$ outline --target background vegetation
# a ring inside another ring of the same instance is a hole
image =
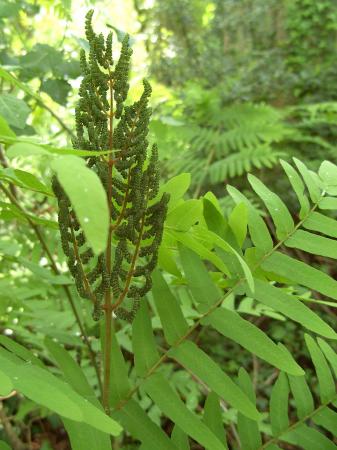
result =
[[[84,18],[88,8],[95,8],[95,30],[113,32],[115,57],[126,32],[130,34],[133,52],[129,102],[139,99],[144,75],[152,84],[150,142],[158,144],[162,185],[172,195],[153,288],[134,323],[117,321],[113,348],[117,383],[112,404],[117,406],[160,357],[160,376],[136,390],[135,402],[111,415],[128,430],[113,442],[114,449],[243,449],[336,449],[337,420],[335,382],[326,360],[336,372],[337,361],[335,340],[337,287],[336,253],[337,135],[337,4],[335,0],[200,0],[48,1],[0,0],[0,269],[0,345],[21,359],[48,369],[55,382],[64,380],[76,390],[80,378],[80,395],[90,399],[99,393],[92,353],[100,359],[100,325],[92,319],[91,304],[78,297],[63,254],[57,222],[57,203],[51,188],[52,159],[32,157],[31,143],[46,144],[45,151],[55,155],[55,147],[71,148],[75,132],[75,109],[81,77],[79,49],[89,50],[84,35]],[[90,444],[88,435],[61,413],[65,406],[32,392],[33,377],[48,387],[51,398],[61,396],[63,387],[35,372],[30,377],[12,357],[11,363],[0,352],[0,369],[8,376],[27,378],[27,385],[1,393],[0,440],[16,449],[63,449],[110,448],[100,433]],[[233,403],[222,396],[195,361],[210,364],[205,354],[239,385],[251,403]],[[225,299],[223,310],[235,313],[244,337],[229,335],[230,315],[224,327],[206,314],[204,294],[212,310],[221,292]],[[181,419],[183,408],[172,412],[158,392],[172,400],[176,392],[193,416],[187,424]],[[187,330],[199,348],[170,349]],[[279,345],[265,351],[262,335],[286,346],[289,352],[282,356]],[[97,411],[82,421],[104,433]],[[196,417],[213,432],[199,437]],[[72,297],[83,328],[79,327],[68,299]],[[135,338],[150,350],[144,356],[135,342]],[[255,292],[250,292],[249,272],[255,280]],[[322,339],[313,339],[314,333],[331,340],[330,346]],[[255,402],[262,416],[254,422]],[[307,308],[295,310],[289,299]],[[257,352],[245,339],[248,335],[256,344]],[[159,303],[164,297],[173,310]],[[161,446],[150,447],[156,438]],[[170,392],[163,380],[170,380]]]

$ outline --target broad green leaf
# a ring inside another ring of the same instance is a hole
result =
[[[298,418],[301,419],[305,417],[311,413],[314,409],[314,403],[312,395],[308,385],[306,381],[305,376],[300,377],[296,377],[288,375],[291,391],[294,398]]]
[[[185,433],[176,425],[175,425],[171,434],[171,440],[174,444],[176,446],[177,450],[190,450],[189,439],[186,433]]]
[[[218,395],[213,392],[210,392],[207,397],[204,407],[204,413],[203,420],[210,430],[218,437],[220,441],[224,443],[225,447],[227,447],[226,435],[224,425],[222,418],[222,413],[219,399]],[[209,448],[208,450],[213,450]]]
[[[243,273],[247,279],[247,283],[251,291],[254,291],[254,281],[249,267],[245,261],[234,248],[223,239],[216,234],[211,231],[204,228],[198,228],[195,232],[195,236],[202,240],[206,242],[211,243],[216,247],[218,247],[226,252],[233,254],[238,261],[241,267]]]
[[[186,341],[177,347],[169,351],[169,355],[178,361],[184,367],[189,369],[199,378],[208,385],[211,390],[215,392],[224,400],[243,414],[254,420],[259,420],[260,416],[255,406],[250,402],[248,398],[231,379],[209,356],[190,341]]]
[[[308,189],[311,199],[313,203],[317,203],[320,200],[321,196],[320,189],[315,179],[312,174],[307,168],[304,163],[299,160],[295,158],[293,158],[294,161],[297,167],[297,168],[301,174],[304,181]]]
[[[143,300],[132,325],[132,345],[134,356],[136,372],[137,372],[138,376],[143,377],[159,359],[159,355],[157,350],[152,328],[147,304],[144,298]]]
[[[301,206],[300,217],[301,218],[305,217],[308,213],[310,209],[310,204],[308,199],[305,193],[305,188],[304,184],[302,180],[295,169],[289,164],[285,160],[280,160],[281,165],[286,173],[290,183],[295,192]]]
[[[259,449],[262,444],[261,436],[259,430],[257,422],[250,419],[246,417],[239,413],[237,423],[238,427],[238,431],[241,443],[242,448],[246,450],[255,450]],[[254,389],[252,383],[248,374],[243,368],[240,368],[239,373],[238,380],[238,384],[240,388],[244,391],[252,403],[255,404],[256,400]]]
[[[324,184],[326,192],[330,195],[337,195],[337,166],[329,161],[325,160],[326,161],[323,161],[319,169],[318,173]]]
[[[98,151],[77,149],[72,148],[58,147],[41,143],[40,142],[36,143],[24,138],[11,136],[0,134],[0,142],[11,146],[6,153],[9,158],[20,157],[18,156],[25,157],[33,155],[37,156],[46,155],[50,157],[53,156],[85,156],[98,156],[107,155],[115,151],[107,149]],[[0,74],[1,72],[1,66],[0,68]]]
[[[202,204],[200,200],[192,199],[183,202],[170,211],[167,216],[165,223],[165,227],[171,228],[177,231],[188,231],[196,222],[200,220],[202,212]]]
[[[13,384],[11,380],[5,373],[0,370],[0,396],[3,397],[4,397],[10,394],[13,390]]]
[[[200,304],[204,307],[202,311],[207,310],[207,307],[212,305],[221,299],[222,295],[221,291],[216,286],[210,276],[204,264],[198,255],[187,247],[180,245],[179,247],[179,251],[182,264],[187,281],[189,287],[196,303]]]
[[[0,441],[0,450],[11,450],[11,449],[7,443],[3,441]]]
[[[264,332],[251,323],[244,319],[238,313],[223,308],[219,308],[209,314],[206,318],[202,320],[202,324],[206,325],[210,325],[226,337],[236,342],[249,351],[254,354],[265,360],[274,366],[290,374],[299,376],[303,374],[303,370],[298,365],[291,356],[273,342]]]
[[[238,203],[235,207],[229,217],[228,222],[229,226],[232,230],[240,247],[241,248],[245,240],[247,232],[248,218],[248,209],[245,203]]]
[[[224,239],[226,234],[227,228],[227,224],[223,216],[212,202],[204,197],[203,202],[203,213],[208,229],[216,234]]]
[[[303,227],[310,230],[319,232],[328,236],[332,237],[337,238],[337,220],[333,219],[315,211],[315,212],[311,213],[309,217],[303,222]]]
[[[336,435],[337,427],[337,413],[331,409],[327,407],[320,410],[313,416],[313,420],[315,424],[320,426],[324,428],[328,431],[334,436]]]
[[[337,198],[333,197],[324,197],[319,203],[319,208],[325,210],[331,210],[336,211],[337,209]]]
[[[337,446],[333,444],[330,440],[316,429],[303,424],[286,433],[282,435],[281,439],[291,443],[300,447],[306,450],[337,450]]]
[[[179,269],[176,263],[174,254],[173,253],[172,249],[165,245],[166,244],[165,237],[164,235],[161,246],[159,247],[158,256],[158,266],[160,267],[170,274],[172,274],[180,278],[181,274]]]
[[[121,410],[113,412],[113,417],[122,423],[123,427],[134,437],[142,442],[146,450],[177,450],[177,448],[164,432],[154,423],[136,401],[130,399],[123,407]]]
[[[32,156],[49,156],[49,154],[47,150],[46,150],[41,146],[32,143],[26,142],[28,143],[16,143],[12,145],[8,148],[6,152],[6,156],[9,158],[23,157]]]
[[[264,304],[283,314],[296,322],[300,323],[308,329],[327,338],[333,339],[337,339],[337,335],[334,330],[309,308],[298,299],[282,290],[264,281],[255,278],[255,285],[254,298]]]
[[[297,230],[290,238],[285,241],[285,244],[287,247],[296,248],[312,254],[337,259],[337,241],[329,238],[317,235],[316,234],[301,230]]]
[[[117,435],[121,432],[121,428],[119,424],[110,418],[84,398],[78,394],[66,383],[54,376],[46,370],[28,363],[23,362],[12,354],[3,349],[0,349],[0,365],[12,382],[14,386],[14,388],[33,401],[48,408],[63,417],[76,421],[85,423],[106,433]]]
[[[288,381],[286,375],[281,371],[276,382],[273,387],[271,394],[270,401],[270,415],[271,425],[273,436],[277,436],[279,434],[284,430],[288,428],[289,424],[288,411],[288,402],[289,390]]]
[[[60,49],[57,49],[49,45],[40,43],[36,43],[31,49],[24,54],[19,57],[20,69],[22,79],[30,79],[41,76],[43,74],[50,72],[55,72],[57,68],[62,62],[63,57]]]
[[[172,178],[160,187],[159,195],[164,192],[170,193],[169,209],[174,207],[187,191],[190,185],[191,179],[191,175],[188,173],[182,173]]]
[[[160,319],[162,325],[165,338],[168,344],[172,345],[176,342],[186,333],[188,326],[180,307],[178,301],[171,291],[164,278],[157,268],[152,275],[153,284],[152,288],[152,292],[155,303]]]
[[[15,134],[9,126],[6,120],[0,115],[0,134],[14,138],[15,138],[16,135]]]
[[[20,358],[25,361],[33,364],[43,368],[45,366],[44,365],[39,358],[35,356],[32,352],[22,345],[10,338],[4,335],[0,335],[0,344]]]
[[[336,378],[337,376],[337,355],[336,353],[327,342],[320,338],[318,338],[317,341],[326,358],[329,362],[332,368],[335,375]]]
[[[315,340],[309,335],[305,335],[305,340],[316,371],[317,376],[319,385],[320,396],[323,403],[328,402],[336,395],[335,383],[332,376],[330,369],[326,360],[322,352],[318,346]]]
[[[288,209],[282,200],[274,193],[267,188],[259,179],[252,175],[248,175],[248,179],[252,187],[257,194],[262,199],[268,210],[274,222],[276,229],[277,238],[282,239],[292,232],[294,228],[294,223]]]
[[[25,189],[29,189],[38,192],[42,193],[49,196],[53,196],[53,192],[36,177],[31,173],[20,170],[8,168],[4,169],[0,169],[0,179],[3,179],[13,184]]]
[[[220,441],[203,422],[200,421],[197,416],[188,409],[174,390],[161,374],[158,373],[153,375],[145,381],[144,388],[148,394],[163,413],[182,429],[186,433],[200,444],[206,448],[212,448],[212,450],[225,450],[224,445]]]
[[[208,201],[217,209],[220,214],[222,214],[222,209],[220,205],[219,200],[216,196],[212,191],[208,191],[203,197],[203,201]]]
[[[44,342],[47,349],[61,370],[65,380],[81,395],[87,399],[102,411],[102,407],[96,397],[95,392],[88,382],[84,374],[79,366],[64,348],[47,337]],[[72,450],[91,450],[97,448],[104,450],[111,450],[111,444],[109,436],[105,433],[91,427],[86,424],[75,422],[65,418],[63,421],[70,439]]]
[[[79,221],[89,243],[95,253],[99,254],[106,248],[109,224],[110,222],[106,194],[99,178],[93,171],[86,167],[84,160],[71,156],[61,157],[54,160],[51,165],[56,174],[59,181],[69,198]]]
[[[22,129],[25,127],[26,121],[31,111],[27,104],[22,100],[16,97],[15,95],[7,93],[2,93],[0,96],[0,115],[6,118],[7,123],[17,128]]]
[[[111,443],[110,436],[91,427],[84,423],[75,422],[68,419],[63,419],[63,423],[68,434],[72,450],[91,450],[95,449],[104,450],[111,450]]]
[[[276,252],[268,257],[262,264],[263,269],[281,276],[294,282],[307,287],[331,298],[337,300],[337,281],[335,280],[325,273],[317,269],[280,252]]]
[[[44,343],[48,351],[56,362],[63,374],[66,381],[81,395],[87,398],[95,399],[95,393],[93,389],[89,384],[84,374],[79,366],[70,355],[62,346],[55,342],[51,339],[47,337],[44,341]]]
[[[216,267],[221,271],[229,275],[228,269],[222,260],[215,253],[208,249],[208,247],[204,245],[195,238],[194,234],[191,233],[177,232],[173,230],[169,229],[165,230],[167,234],[175,240],[187,247],[199,255],[202,259],[206,259],[213,263],[215,267]]]
[[[69,92],[73,89],[69,82],[63,79],[49,79],[42,82],[41,87],[41,91],[45,92],[56,102],[62,105],[66,105]]]
[[[242,193],[235,188],[231,186],[227,186],[227,190],[231,197],[232,197],[236,204],[243,202],[247,205],[248,209],[248,225],[250,233],[251,238],[255,246],[260,249],[265,253],[267,253],[272,250],[273,246],[273,241],[271,237],[268,229],[264,221],[250,202]]]

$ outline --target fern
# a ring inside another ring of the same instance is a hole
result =
[[[272,108],[266,105],[255,105],[247,103],[234,105],[217,110],[211,110],[202,125],[188,125],[179,130],[179,135],[183,137],[184,147],[181,155],[173,163],[174,169],[188,171],[192,173],[195,184],[215,185],[225,180],[242,174],[249,171],[253,168],[270,167],[276,163],[278,158],[282,153],[273,145],[289,136],[294,132],[281,120],[282,115]]]
[[[241,373],[239,388],[210,357],[190,340],[198,326],[211,326],[226,338],[233,340],[253,354],[263,359],[288,375],[294,384],[303,382],[304,372],[281,343],[275,344],[264,332],[248,321],[230,306],[233,295],[240,301],[246,293],[259,302],[316,334],[329,339],[337,339],[333,329],[308,307],[299,295],[289,293],[285,286],[296,284],[337,300],[337,282],[326,274],[284,253],[281,249],[295,247],[304,251],[313,252],[313,247],[322,249],[318,252],[325,257],[336,257],[334,237],[337,237],[337,222],[318,211],[335,207],[335,190],[333,177],[337,168],[328,162],[323,163],[318,175],[307,170],[303,163],[296,161],[298,171],[283,161],[283,166],[298,197],[301,206],[299,221],[295,224],[282,200],[254,177],[249,177],[253,187],[265,204],[274,222],[277,237],[275,242],[262,218],[244,197],[232,187],[228,188],[231,195],[238,203],[227,224],[211,201],[204,199],[204,217],[208,227],[197,225],[191,227],[188,232],[175,230],[167,224],[163,244],[179,241],[185,243],[178,246],[186,290],[193,300],[195,316],[186,320],[177,297],[158,270],[154,273],[152,294],[155,307],[158,313],[167,345],[166,350],[159,349],[154,338],[148,305],[143,304],[133,324],[132,342],[138,380],[132,386],[123,381],[127,372],[121,351],[116,344],[114,348],[114,370],[115,380],[114,417],[119,419],[128,431],[143,442],[143,447],[150,450],[158,447],[158,441],[163,449],[174,449],[175,432],[171,441],[151,422],[133,398],[139,389],[144,389],[161,411],[183,431],[203,447],[209,449],[225,449],[226,445],[215,431],[188,409],[162,374],[161,367],[168,359],[173,359],[191,373],[217,395],[239,412],[238,426],[239,434],[248,436],[255,429],[257,434],[261,416],[255,408],[252,393]],[[205,266],[192,248],[202,254],[207,254],[211,245],[216,251],[209,254],[219,258],[225,266],[227,288],[223,292],[221,279],[216,286]],[[278,425],[273,425],[276,438],[301,440],[301,436],[291,428],[289,437],[279,435]],[[277,396],[284,383],[282,376],[273,395],[272,405],[278,404]],[[335,398],[329,381],[329,397],[324,394],[324,409]],[[256,445],[241,448],[269,448],[256,436]],[[175,209],[187,207],[186,203],[172,208],[168,215],[168,224]],[[275,423],[283,419],[279,410]],[[303,448],[310,448],[306,442],[304,434]],[[327,236],[311,232],[318,230]],[[248,224],[249,236],[244,233]],[[319,377],[326,378],[325,374],[320,373]],[[244,246],[246,251],[239,250]]]
[[[268,417],[263,426],[265,437],[263,442],[260,430],[256,423],[239,414],[237,425],[242,448],[249,450],[279,449],[278,444],[287,443],[309,450],[324,449],[336,449],[334,442],[337,436],[337,414],[333,408],[337,398],[335,382],[331,368],[336,378],[337,374],[337,355],[330,345],[320,338],[315,339],[309,335],[305,335],[306,344],[316,372],[319,390],[319,396],[314,400],[315,396],[314,389],[310,389],[305,376],[295,377],[280,372],[271,392]],[[238,385],[249,392],[253,392],[254,388],[247,372],[242,368],[239,373]],[[287,414],[290,409],[291,417]]]
[[[335,381],[329,365],[337,376],[337,355],[326,339],[337,340],[337,333],[315,310],[322,304],[337,304],[337,281],[303,257],[302,253],[332,259],[337,259],[337,221],[331,217],[337,209],[337,166],[328,161],[322,163],[317,174],[296,158],[293,165],[280,161],[299,203],[298,214],[294,218],[281,198],[253,175],[248,175],[248,182],[271,219],[267,223],[252,201],[231,185],[226,188],[235,205],[227,217],[223,216],[216,198],[210,192],[200,199],[182,200],[189,186],[189,176],[185,174],[175,177],[159,189],[156,181],[153,197],[160,198],[165,192],[165,214],[157,214],[156,203],[149,206],[155,227],[160,225],[160,238],[156,241],[155,258],[162,270],[152,268],[146,275],[147,282],[132,323],[123,323],[123,317],[117,322],[121,329],[110,327],[101,339],[109,344],[109,358],[105,358],[105,378],[109,383],[101,405],[81,369],[65,349],[49,339],[45,340],[42,353],[45,361],[54,360],[62,379],[57,378],[40,358],[10,339],[0,338],[0,364],[1,396],[16,390],[60,415],[70,438],[73,450],[111,449],[109,434],[118,436],[122,428],[140,442],[142,450],[189,450],[192,440],[207,450],[243,449],[248,450],[277,449],[283,442],[309,449],[334,449],[336,413],[332,408],[337,400]],[[253,165],[255,152],[293,134],[288,127],[281,127],[278,113],[266,106],[241,105],[232,107],[221,117],[209,116],[208,128],[190,141],[202,152],[213,142],[214,158],[226,159],[235,148],[242,155],[248,153],[247,159],[239,159],[228,171],[229,177],[238,170],[246,171]],[[237,344],[255,358],[259,358],[280,372],[271,393],[269,411],[259,411],[253,386],[247,373],[241,368],[238,381],[232,379],[216,361],[194,342],[200,330],[209,330]],[[245,315],[253,310],[268,316],[292,321],[306,331],[306,344],[317,375],[320,396],[306,384],[305,372],[282,342],[275,342]],[[202,386],[207,400],[198,406],[202,414],[189,407],[178,393],[167,368],[169,363],[191,375],[191,382]],[[82,119],[78,115],[78,147],[85,146],[89,167],[95,167],[105,187],[104,171],[88,137],[95,138],[90,131],[84,133]],[[170,436],[151,418],[148,410],[154,404],[174,426]],[[113,266],[106,277],[105,260],[98,267],[104,290],[110,292],[111,279],[117,274]],[[75,221],[62,217],[64,247],[70,243],[72,224],[79,228]],[[124,272],[119,260],[118,245],[126,229],[115,240],[114,261],[120,274]],[[64,192],[55,190],[66,214],[71,214],[71,206]],[[142,177],[133,185],[132,192],[135,198],[148,186]],[[128,211],[128,218],[145,213],[134,199]],[[75,265],[73,254],[68,251],[76,282],[81,257]],[[139,174],[149,174],[151,163],[143,168],[145,156],[142,152]],[[229,408],[234,413],[226,426],[221,411]],[[105,131],[90,121],[85,124],[93,133]],[[209,160],[205,172],[209,177],[216,160]],[[81,284],[75,283],[79,294],[89,297]],[[133,264],[129,277],[141,274]],[[17,201],[2,188],[7,197],[17,207]],[[147,107],[148,90],[142,103],[135,103]],[[91,14],[86,25],[91,36]],[[113,308],[104,312],[111,320]],[[84,244],[83,238],[75,233],[75,239]],[[124,349],[128,351],[128,363],[124,357]],[[111,214],[111,218],[118,221],[118,215]],[[14,147],[7,152],[16,155]],[[122,125],[129,123],[127,115]],[[116,209],[122,206],[116,199]],[[28,145],[25,153],[33,150]],[[146,250],[141,257],[150,255]],[[106,345],[102,354],[107,356]],[[148,112],[145,123],[147,132]],[[122,183],[118,177],[116,186]]]
[[[332,102],[304,105],[279,109],[263,104],[240,103],[227,106],[222,106],[219,92],[214,90],[209,92],[194,88],[184,100],[182,122],[166,123],[164,118],[159,130],[162,134],[165,129],[165,140],[162,144],[167,146],[167,152],[174,148],[174,152],[166,164],[170,173],[191,172],[195,197],[208,187],[216,186],[231,178],[238,177],[255,169],[270,168],[276,165],[279,158],[291,154],[311,162],[316,168],[319,164],[317,157],[317,147],[323,148],[329,158],[335,162],[335,147],[331,142],[334,138],[334,125],[336,121],[336,104]]]

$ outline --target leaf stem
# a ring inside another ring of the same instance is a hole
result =
[[[104,367],[103,394],[102,403],[106,413],[110,416],[110,372],[111,356],[112,334],[112,328],[113,324],[112,319],[112,299],[110,286],[105,290],[105,303],[104,307],[105,315],[105,325],[104,348]],[[109,87],[110,103],[109,126],[109,149],[112,150],[113,144],[113,85],[112,74],[109,67]],[[112,200],[112,172],[114,161],[112,154],[110,152],[108,163],[108,182],[107,197],[109,212],[109,219],[111,222]],[[113,230],[110,225],[109,229],[106,252],[106,270],[110,278],[112,264],[111,263],[112,235]]]
[[[261,446],[256,450],[262,450],[267,449],[270,445],[279,441],[283,435],[290,432],[302,424],[303,424],[329,405],[331,403],[337,400],[337,395],[335,394],[330,400],[322,404],[315,409],[310,413],[292,424],[287,428],[285,429],[280,433],[272,438],[268,440]]]

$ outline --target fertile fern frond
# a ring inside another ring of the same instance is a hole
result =
[[[53,188],[59,203],[59,224],[63,249],[68,261],[69,269],[74,278],[79,295],[93,302],[93,317],[96,321],[101,317],[103,297],[106,301],[104,307],[107,314],[114,313],[124,319],[132,320],[139,306],[139,301],[151,289],[151,273],[157,264],[158,250],[161,241],[168,200],[168,195],[164,193],[156,199],[159,187],[158,154],[156,145],[152,145],[150,157],[147,162],[148,144],[147,136],[151,111],[148,105],[152,87],[144,80],[144,89],[140,99],[131,105],[125,105],[129,87],[128,80],[131,51],[128,35],[123,39],[119,60],[115,63],[112,56],[112,32],[105,38],[100,34],[96,34],[92,27],[92,9],[86,16],[85,26],[86,36],[89,46],[88,54],[82,49],[81,56],[81,65],[83,77],[79,91],[80,99],[75,110],[76,128],[76,137],[73,142],[74,148],[97,151],[109,149],[111,153],[107,159],[97,155],[87,158],[87,164],[99,177],[106,192],[110,218],[107,248],[105,253],[95,256],[87,241],[78,221],[73,207],[57,178],[53,179]]]

